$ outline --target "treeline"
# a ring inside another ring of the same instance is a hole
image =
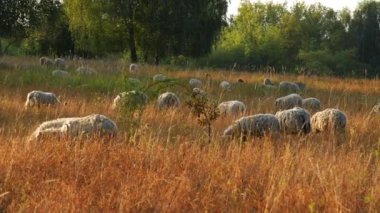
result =
[[[219,34],[221,29],[226,23],[227,0],[91,0],[66,0],[62,2],[57,0],[0,0],[2,6],[0,6],[1,30],[0,36],[7,39],[8,43],[22,41],[22,48],[29,54],[42,54],[65,55],[73,54],[87,57],[102,56],[106,54],[128,52],[131,61],[145,60],[157,64],[162,59],[170,56],[179,55],[196,58],[209,53]],[[7,48],[2,48],[3,52]]]
[[[347,9],[335,11],[320,4],[307,5],[301,2],[296,4],[289,9],[285,4],[265,3],[251,3],[247,1],[241,5],[238,14],[224,30],[215,50],[209,59],[209,63],[221,66],[230,66],[235,63],[245,69],[256,69],[264,67],[273,67],[281,71],[293,71],[306,73],[323,74],[365,76],[380,74],[380,1],[362,1],[356,10],[352,12]]]
[[[128,60],[152,63],[167,63],[176,65],[201,66],[250,70],[257,70],[269,67],[279,71],[334,75],[374,76],[380,73],[380,2],[374,0],[361,2],[356,10],[352,11],[346,9],[335,11],[320,4],[307,5],[301,1],[289,8],[286,4],[266,3],[243,1],[238,13],[235,17],[227,18],[226,13],[228,4],[227,0],[63,0],[0,0],[0,53],[67,56],[98,57],[114,54],[126,56]]]

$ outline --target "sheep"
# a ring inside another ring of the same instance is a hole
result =
[[[290,109],[294,107],[301,107],[302,105],[302,100],[303,100],[301,96],[297,94],[294,93],[283,97],[281,97],[276,99],[275,104],[277,110],[283,110]]]
[[[168,77],[162,74],[157,74],[153,76],[153,82],[159,82],[164,81],[168,79]]]
[[[62,78],[65,77],[69,77],[70,75],[67,71],[59,70],[54,70],[52,73],[53,76]]]
[[[132,63],[131,65],[130,63],[129,72],[133,74],[133,73],[137,73],[139,70],[139,65],[134,63]]]
[[[189,80],[190,87],[193,88],[200,88],[202,85],[202,81],[198,79],[193,78]]]
[[[300,89],[298,85],[294,83],[285,81],[281,81],[283,82],[280,82],[279,87],[280,90],[288,91],[297,93],[300,92]]]
[[[103,115],[97,114],[94,114],[83,117],[62,118],[54,120],[44,122],[33,132],[29,138],[29,140],[38,140],[44,137],[54,136],[65,137],[76,137],[96,135],[103,136],[116,136],[118,132],[118,128],[116,124],[110,119]]]
[[[97,71],[94,69],[90,67],[86,67],[82,66],[80,68],[79,66],[76,70],[77,74],[82,75],[92,75],[97,74]]]
[[[268,135],[277,138],[279,134],[280,130],[280,125],[278,119],[274,115],[270,114],[255,114],[257,115],[246,116],[241,118],[237,120],[225,130],[223,134],[223,138],[241,138],[244,142],[248,136],[261,137]]]
[[[57,58],[54,60],[54,64],[57,68],[61,69],[65,69],[65,60],[62,58]]]
[[[27,98],[25,104],[25,108],[31,107],[37,105],[39,108],[40,106],[41,105],[55,105],[60,103],[59,99],[57,97],[54,93],[48,92],[36,91],[32,91],[27,94]]]
[[[230,101],[228,101],[220,103],[218,106],[219,111],[221,115],[236,115],[240,113],[244,113],[246,111],[246,107],[244,103],[240,101],[234,100]]]
[[[157,103],[158,101],[158,106],[159,110],[161,110],[165,108],[178,108],[180,105],[180,101],[178,97],[175,93],[170,92],[166,92],[162,94],[158,97]]]
[[[299,89],[303,91],[307,88],[306,87],[305,83],[299,82],[294,82],[294,84],[296,84],[299,88]]]
[[[328,131],[335,134],[344,134],[345,132],[347,122],[347,118],[345,114],[341,111],[339,109],[329,108],[322,111],[316,113],[312,116],[311,121],[311,126],[312,130],[314,133],[323,132],[328,132]]]
[[[277,112],[275,115],[279,121],[281,131],[286,134],[297,134],[301,133],[306,134],[310,133],[311,129],[310,120],[310,113],[306,110],[302,108],[298,107],[294,107],[294,108]]]
[[[309,98],[303,99],[302,102],[302,107],[306,109],[311,112],[313,112],[320,111],[321,107],[321,101],[316,98],[311,97]]]
[[[221,87],[223,91],[231,91],[231,84],[227,81],[222,81],[219,86]]]
[[[273,86],[274,84],[272,82],[269,78],[265,78],[263,83],[264,85]]]
[[[47,57],[42,57],[38,60],[40,60],[40,65],[52,66],[54,65],[54,61],[51,59]]]
[[[145,106],[148,102],[148,96],[144,93],[139,91],[131,90],[133,91],[123,92],[117,95],[113,101],[113,103],[112,108],[115,109],[119,107],[121,103],[122,99],[128,102],[129,105],[130,101],[132,105],[133,104],[140,106]]]

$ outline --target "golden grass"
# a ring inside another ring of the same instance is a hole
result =
[[[125,132],[125,119],[109,108],[114,94],[96,93],[92,91],[79,92],[68,88],[49,85],[47,89],[37,85],[15,88],[0,85],[0,211],[34,211],[41,212],[74,211],[78,212],[147,211],[181,212],[186,211],[244,212],[248,211],[295,212],[339,211],[346,212],[377,212],[380,208],[380,116],[368,116],[371,108],[380,98],[380,81],[282,75],[274,74],[270,78],[276,81],[286,80],[303,81],[308,87],[303,97],[315,96],[320,99],[325,107],[338,107],[347,114],[349,122],[346,142],[338,147],[328,135],[284,136],[277,142],[266,139],[254,139],[244,144],[236,142],[223,142],[220,136],[223,131],[235,118],[227,117],[218,119],[213,126],[213,142],[208,144],[204,129],[198,125],[188,109],[183,106],[177,111],[157,112],[154,99],[143,114],[143,125],[132,136]],[[162,68],[144,67],[141,75],[152,75],[159,72],[181,79],[193,77],[205,79],[205,72],[211,73],[213,81],[208,91],[218,100],[239,99],[246,103],[250,114],[275,112],[273,101],[280,95],[277,91],[266,94],[255,91],[255,84],[261,84],[265,73],[256,73],[217,71],[169,71]],[[99,138],[84,139],[79,141],[58,140],[53,138],[42,142],[26,142],[27,136],[43,121],[60,117],[82,116],[92,113],[103,114],[115,120],[119,125],[121,132],[115,140],[110,141]],[[65,104],[56,108],[50,107],[26,110],[23,107],[27,91],[36,88],[43,90],[53,90],[60,95]],[[88,63],[109,75],[121,75],[118,71],[123,66],[118,61],[89,61]],[[11,69],[0,72],[13,72],[14,67],[21,69],[37,66],[36,58],[22,58],[8,57],[4,59]],[[231,93],[220,94],[217,81],[224,79],[236,82],[240,77],[248,83],[236,87]],[[185,101],[186,93],[179,89],[180,98]],[[75,67],[77,62],[70,62],[70,66]],[[102,66],[110,71],[101,70]]]

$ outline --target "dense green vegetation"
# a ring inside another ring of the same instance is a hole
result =
[[[286,4],[266,3],[243,1],[238,13],[235,17],[227,18],[226,13],[228,4],[227,0],[200,0],[194,1],[174,0],[87,0],[0,0],[0,53],[67,56],[102,57],[112,54],[121,55],[129,61],[137,61],[157,64],[162,63],[184,66],[202,66],[251,70],[256,70],[269,67],[281,72],[293,72],[310,74],[365,77],[378,75],[380,68],[380,2],[372,0],[363,0],[353,12],[346,9],[337,11],[319,4],[308,5],[302,2],[297,3],[289,8]]]

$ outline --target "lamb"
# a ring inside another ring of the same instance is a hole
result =
[[[263,83],[265,84],[263,85],[273,86],[274,86],[274,85],[270,79],[269,78],[265,78]]]
[[[193,78],[189,80],[189,85],[190,83],[191,88],[200,88],[202,85],[202,81],[198,79]]]
[[[60,70],[54,70],[52,73],[53,76],[61,78],[68,77],[71,75],[66,71]]]
[[[221,87],[223,91],[231,91],[231,84],[227,81],[222,81],[219,86]]]
[[[153,82],[159,82],[167,80],[167,76],[166,76],[162,74],[157,74],[153,76]]]
[[[244,103],[240,101],[234,100],[233,101],[229,101],[223,102],[218,105],[218,109],[219,109],[221,115],[236,115],[240,113],[244,113],[246,111],[246,107]]]
[[[51,59],[47,57],[42,57],[38,60],[40,60],[40,65],[52,66],[54,65],[54,61]]]
[[[328,131],[335,134],[344,134],[345,132],[347,122],[347,118],[345,114],[341,111],[339,109],[329,108],[322,111],[316,113],[312,116],[311,121],[311,127],[313,132],[315,133]]]
[[[276,99],[275,104],[277,110],[283,110],[290,109],[294,107],[301,107],[302,105],[302,100],[303,100],[301,96],[297,94],[294,93],[283,97],[281,97]]]
[[[54,65],[58,68],[64,70],[65,68],[65,60],[62,58],[56,58],[54,61]]]
[[[224,131],[223,136],[225,138],[241,138],[244,142],[248,136],[261,137],[268,135],[273,137],[273,136],[277,138],[279,134],[280,130],[280,125],[278,119],[274,115],[270,114],[255,114],[257,115],[246,116],[241,118],[237,120]]]
[[[90,67],[86,67],[82,66],[80,68],[79,66],[76,70],[76,72],[80,75],[92,75],[97,74],[97,71],[94,69]]]
[[[303,99],[302,102],[302,107],[306,109],[311,112],[313,112],[320,111],[321,107],[321,101],[316,98],[311,97],[309,98]]]
[[[137,73],[139,71],[139,67],[138,64],[132,63],[131,65],[130,63],[129,72],[132,73]]]
[[[281,131],[286,134],[297,134],[301,133],[306,134],[310,133],[311,129],[310,120],[310,113],[304,109],[299,107],[294,107],[294,108],[277,112],[275,115],[279,121]]]
[[[300,89],[298,85],[294,83],[285,81],[281,81],[283,82],[280,82],[279,87],[280,90],[288,91],[297,93],[300,92]]]
[[[77,137],[98,135],[101,136],[116,136],[118,132],[117,125],[110,119],[103,115],[97,114],[94,114],[83,117],[62,118],[54,120],[44,122],[33,132],[29,138],[29,140],[38,140],[44,137],[50,137],[54,136],[63,137]]]
[[[180,101],[178,97],[175,93],[170,92],[166,92],[162,94],[158,97],[158,106],[159,110],[161,110],[167,108],[178,108],[180,105]]]
[[[32,91],[27,94],[27,98],[25,104],[25,108],[31,107],[36,105],[36,106],[40,107],[40,105],[55,105],[60,103],[59,99],[57,97],[54,93],[48,92],[36,91]]]
[[[112,108],[115,109],[119,107],[121,103],[122,99],[123,99],[129,103],[130,102],[131,102],[136,105],[141,106],[145,106],[148,102],[148,96],[144,93],[140,91],[139,91],[131,90],[133,91],[123,92],[121,93],[116,96],[113,102]]]

